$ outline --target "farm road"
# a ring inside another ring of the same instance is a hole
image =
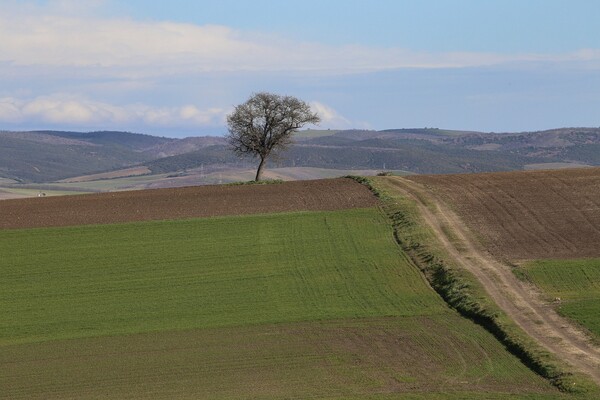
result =
[[[600,349],[591,343],[586,335],[554,311],[551,306],[542,300],[538,292],[531,286],[519,281],[508,266],[495,259],[474,240],[465,224],[447,205],[430,192],[422,185],[400,177],[392,177],[385,180],[387,187],[416,201],[421,214],[428,226],[433,230],[446,251],[456,262],[474,275],[483,286],[489,295],[508,316],[529,335],[550,352],[592,378],[600,386]],[[447,235],[448,229],[454,237]]]

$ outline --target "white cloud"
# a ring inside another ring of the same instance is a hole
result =
[[[212,108],[205,110],[201,110],[193,105],[187,105],[180,107],[170,107],[154,108],[142,106],[132,106],[131,109],[135,111],[136,115],[142,119],[147,125],[174,126],[211,126],[220,125],[225,121],[226,110],[218,108]]]
[[[320,126],[326,128],[334,128],[339,129],[355,127],[357,126],[350,121],[350,120],[344,117],[331,107],[324,104],[313,100],[310,104],[312,111],[317,113],[321,119]]]
[[[10,123],[19,122],[22,118],[21,108],[21,104],[18,100],[11,98],[0,98],[0,121],[8,122]]]
[[[160,21],[139,21],[121,18],[97,17],[85,11],[89,6],[73,6],[82,2],[64,0],[53,2],[51,8],[11,7],[0,9],[0,60],[16,66],[60,67],[75,67],[86,70],[110,72],[114,76],[137,77],[208,71],[320,71],[339,72],[371,71],[395,68],[434,68],[483,66],[509,62],[536,61],[599,61],[599,50],[589,49],[567,54],[550,55],[538,54],[504,54],[464,52],[444,53],[415,52],[400,48],[378,48],[354,45],[330,46],[317,43],[302,43],[268,35],[237,31],[224,26],[198,25]]]
[[[43,3],[25,0],[0,0],[0,123],[24,126],[61,126],[109,129],[159,130],[167,132],[174,128],[223,127],[228,108],[252,90],[298,91],[308,98],[326,98],[323,89],[332,77],[340,81],[337,75],[405,68],[458,68],[510,64],[509,68],[538,70],[558,65],[571,69],[594,71],[600,70],[600,49],[585,49],[563,54],[504,54],[467,52],[441,53],[421,52],[395,47],[373,47],[354,45],[332,46],[314,42],[309,43],[221,26],[185,24],[165,21],[139,20],[109,16],[109,7],[103,7],[104,0],[48,0]],[[321,127],[342,128],[369,127],[345,108],[343,115],[330,106],[317,101],[311,104],[323,120]],[[370,112],[378,113],[376,107],[384,109],[386,105],[372,104]],[[304,85],[306,75],[319,84]],[[350,90],[340,86],[337,92]]]
[[[187,105],[180,107],[156,107],[140,104],[120,106],[66,95],[58,94],[50,96],[42,96],[29,100],[23,100],[11,98],[0,99],[0,122],[9,123],[30,122],[38,122],[70,126],[85,126],[90,127],[97,126],[103,128],[109,126],[117,128],[121,125],[139,124],[189,128],[221,125],[225,118],[226,110],[215,108],[202,110],[193,105]]]
[[[223,126],[226,122],[226,115],[232,110],[223,108],[212,108],[202,109],[192,104],[175,107],[156,107],[143,104],[115,105],[66,94],[55,94],[48,96],[41,96],[26,100],[14,98],[0,98],[0,123],[39,122],[54,125],[59,125],[79,127],[97,127],[101,128],[137,125],[163,127],[175,127],[186,128]],[[340,129],[363,126],[364,122],[352,121],[342,115],[333,108],[321,102],[314,101],[309,103],[313,111],[318,113],[321,119],[320,127]]]
[[[218,108],[211,108],[207,110],[199,110],[196,106],[192,105],[188,105],[183,107],[179,110],[179,116],[181,120],[201,125],[205,125],[213,123],[217,121],[224,123],[226,118],[225,117],[225,110]]]

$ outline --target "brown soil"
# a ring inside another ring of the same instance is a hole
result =
[[[515,261],[526,259],[600,257],[600,168],[586,168],[586,169],[458,175],[416,176],[407,178],[426,186],[448,203],[474,232],[482,238],[487,249],[497,256]]]
[[[204,186],[107,193],[84,195],[4,200],[0,205],[0,229],[6,229],[115,223],[148,220],[182,219],[186,218],[265,213],[299,211],[333,210],[374,206],[379,202],[366,187],[348,178],[290,182],[280,184],[225,186]]]
[[[600,348],[592,343],[586,335],[564,318],[557,314],[550,304],[544,301],[534,287],[518,280],[509,266],[490,254],[474,237],[467,224],[474,225],[469,215],[458,216],[433,190],[413,181],[420,180],[429,183],[433,181],[441,186],[444,176],[438,178],[426,177],[422,179],[387,178],[388,187],[414,199],[426,224],[432,229],[443,248],[456,263],[474,275],[497,305],[524,331],[546,349],[593,379],[596,383],[600,384]],[[518,174],[500,174],[465,176],[460,179],[477,182],[478,178],[486,182],[494,176],[504,177],[507,175],[515,177],[517,181],[521,178]],[[462,190],[456,182],[452,196],[447,188],[442,194],[454,200],[460,198],[461,193],[465,198],[470,198],[468,189]],[[537,203],[541,205],[545,201],[537,199]],[[493,231],[495,226],[490,224],[489,229]],[[458,177],[449,175],[451,181]],[[487,232],[485,229],[476,232]],[[506,224],[512,223],[507,219]]]
[[[518,395],[557,395],[541,379],[509,370],[498,372],[499,368],[518,367],[504,359],[502,367],[494,366],[499,346],[484,347],[470,335],[455,334],[451,324],[456,315],[448,321],[428,317],[372,318],[192,330],[145,333],[141,334],[55,341],[4,347],[0,353],[0,362],[9,367],[0,369],[3,392],[0,397],[8,399],[205,399],[305,399],[380,398],[427,398],[427,394],[439,399],[444,397],[433,393],[455,394],[451,398],[483,398],[491,392]]]

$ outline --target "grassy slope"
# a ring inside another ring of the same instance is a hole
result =
[[[0,244],[2,279],[0,283],[0,380],[5,398],[145,398],[320,397],[339,398],[377,396],[395,391],[430,398],[429,391],[458,398],[478,397],[503,398],[513,391],[536,398],[553,398],[559,396],[547,383],[527,369],[484,330],[450,311],[396,246],[385,216],[375,208],[334,212],[299,213],[65,228],[0,231]]]
[[[91,228],[45,229],[0,232],[0,248],[5,279],[0,290],[4,310],[8,316],[0,328],[3,343],[10,343],[170,329],[200,328],[316,319],[398,315],[427,315],[442,312],[443,307],[421,282],[417,271],[407,268],[398,272],[398,253],[390,236],[381,231],[382,216],[373,210],[323,214],[296,213],[284,217],[276,215],[101,226]],[[363,232],[364,238],[347,234],[339,239],[330,237],[329,224],[333,231]],[[369,273],[378,268],[378,275]],[[402,289],[403,297],[395,296]]]
[[[566,316],[573,319],[588,329],[595,335],[596,339],[600,339],[600,259],[582,259],[578,260],[540,260],[528,263],[524,268],[524,272],[527,278],[538,286],[552,299],[557,297],[561,299],[559,311]]]

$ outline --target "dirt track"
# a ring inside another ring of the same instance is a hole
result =
[[[408,179],[425,185],[451,206],[473,231],[482,237],[486,247],[497,256],[514,261],[526,259],[600,257],[600,168],[566,170],[478,174],[415,176]]]
[[[279,184],[227,186],[203,186],[81,195],[7,200],[0,202],[0,229],[7,229],[113,223],[152,220],[182,219],[187,218],[294,211],[331,210],[375,206],[378,202],[367,188],[348,178],[290,182]]]
[[[552,307],[544,302],[534,288],[519,281],[508,266],[498,261],[487,252],[475,241],[466,225],[447,205],[423,186],[410,180],[399,178],[388,178],[387,182],[391,188],[415,200],[425,221],[433,230],[448,254],[460,265],[469,271],[478,279],[492,299],[528,334],[545,348],[592,378],[596,383],[600,384],[600,349],[589,340],[586,335],[577,329],[568,321],[557,314]],[[433,210],[427,207],[426,202],[431,202]],[[448,237],[448,230],[456,237]]]

